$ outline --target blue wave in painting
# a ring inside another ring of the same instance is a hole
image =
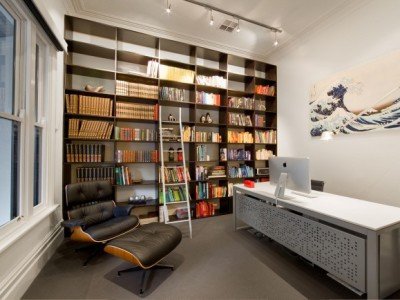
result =
[[[346,134],[357,132],[369,131],[379,129],[383,129],[396,128],[400,127],[400,98],[394,100],[391,105],[379,111],[371,108],[358,115],[353,113],[348,110],[344,103],[345,96],[348,91],[348,87],[344,86],[343,84],[339,84],[328,91],[325,98],[314,102],[310,104],[310,117],[312,122],[311,135],[314,136],[320,136],[325,131],[339,131]]]

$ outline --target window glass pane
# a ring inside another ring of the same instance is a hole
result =
[[[18,122],[0,118],[0,164],[0,226],[15,218],[18,214],[18,193],[19,147],[19,137],[20,127]]]
[[[33,184],[34,194],[33,202],[34,206],[38,205],[41,201],[41,180],[42,152],[42,128],[38,127],[35,127],[34,149],[34,180]]]
[[[15,21],[11,15],[0,4],[0,111],[12,114],[14,113],[14,109],[13,105],[14,101],[14,85],[15,43]]]

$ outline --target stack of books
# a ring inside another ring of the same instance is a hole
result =
[[[255,134],[255,142],[258,143],[272,144],[276,144],[277,138],[276,132],[275,130],[263,131],[257,131],[256,129]]]
[[[253,110],[254,108],[254,100],[253,98],[241,97],[228,97],[228,107]]]
[[[197,91],[196,94],[196,103],[210,105],[220,106],[221,102],[221,96],[220,94],[208,93],[201,91],[202,92]]]
[[[215,75],[213,76],[197,75],[196,78],[196,83],[200,85],[204,85],[209,86],[223,88],[225,89],[227,86],[227,81],[224,77]]]
[[[228,170],[229,176],[231,178],[245,178],[254,177],[254,169],[250,166],[244,165],[246,164],[242,164],[238,167],[232,166],[230,166]]]
[[[186,125],[184,126],[183,127],[183,141],[186,142],[194,142],[195,140],[195,126],[191,127]]]
[[[65,94],[66,102],[66,107],[67,113],[76,114],[80,114],[100,116],[112,116],[113,104],[113,100],[109,98],[80,95],[70,94]]]
[[[180,101],[182,102],[187,100],[185,99],[189,99],[189,91],[187,90],[177,88],[169,87],[160,87],[160,91],[159,96],[160,96],[160,100],[175,101]]]
[[[153,59],[153,60],[148,61],[147,68],[147,76],[153,78],[157,78],[159,65],[158,61]]]
[[[186,194],[185,188],[184,186],[180,186],[178,187],[166,187],[166,192],[165,199],[166,203],[185,201],[186,201],[185,193]],[[159,195],[161,204],[164,204],[164,198],[162,190],[160,188]]]
[[[228,143],[254,143],[253,134],[249,132],[229,131],[228,131]]]
[[[128,162],[158,162],[158,156],[159,158],[158,150],[116,150],[115,156],[116,160],[117,163]]]
[[[99,144],[66,144],[66,162],[100,162],[104,161],[105,145]]]
[[[228,123],[229,125],[242,126],[252,126],[252,122],[251,117],[250,115],[246,115],[242,113],[228,113]]]
[[[70,119],[68,126],[68,138],[96,139],[110,139],[113,127],[113,124],[108,122],[102,121],[78,120],[80,119]]]
[[[205,145],[198,145],[200,146],[196,146],[196,160],[199,161],[209,161],[209,155],[207,155],[208,151],[207,150],[207,146]]]
[[[158,99],[158,86],[154,85],[149,85],[140,83],[136,83],[118,80],[116,80],[116,94],[122,96],[128,96],[140,98],[153,99]]]
[[[114,131],[114,135],[116,140],[127,141],[157,141],[157,132],[158,131],[149,129],[131,128],[123,128],[116,126]]]
[[[264,111],[266,111],[266,108],[265,101],[261,100],[256,100],[255,103],[255,110]]]
[[[221,198],[226,196],[227,188],[226,186],[219,186],[216,184],[204,182],[196,184],[195,195],[195,199],[197,200],[210,199],[217,198]]]
[[[130,170],[127,166],[120,166],[115,168],[115,181],[117,185],[129,185],[133,184],[132,176]]]
[[[271,86],[267,85],[263,86],[264,85],[256,85],[255,89],[256,93],[257,94],[270,96],[274,96],[275,94],[275,86]]]
[[[133,103],[117,102],[116,107],[116,117],[121,118],[128,118],[148,120],[158,120],[158,104],[154,105],[140,104]]]
[[[258,127],[265,127],[266,123],[266,121],[265,116],[257,114],[256,113],[254,119],[255,122],[255,126]]]
[[[258,149],[256,152],[256,160],[267,160],[271,157],[274,156],[273,151],[265,149]]]
[[[196,209],[195,207],[196,213],[196,218],[201,218],[206,217],[213,216],[216,214],[217,204],[215,203],[211,203],[206,201],[202,201],[198,203],[196,203]]]
[[[114,167],[83,167],[81,168],[77,168],[76,170],[76,174],[77,182],[95,181],[104,180],[110,181],[113,185],[114,183]]]
[[[165,128],[162,128],[163,141],[166,142],[180,142],[180,135],[174,133],[174,128],[170,127],[172,128],[163,127]]]
[[[226,176],[225,166],[214,166],[211,171],[208,171],[208,179],[217,178],[225,178]]]
[[[190,175],[187,169],[185,173],[184,168],[180,166],[178,167],[164,167],[164,177],[165,183],[180,183],[184,182],[184,174],[186,173],[187,182],[188,181],[190,181]]]
[[[251,151],[246,150],[242,149],[229,149],[228,152],[228,160],[237,161],[251,160]]]
[[[222,140],[221,136],[219,133],[215,132],[203,132],[197,131],[199,132],[195,132],[195,138],[196,142],[207,142],[220,143]]]
[[[194,80],[195,72],[191,70],[174,67],[161,64],[159,67],[160,71],[159,78],[162,79],[176,81],[186,83],[194,83]]]

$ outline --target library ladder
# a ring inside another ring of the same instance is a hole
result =
[[[183,223],[187,221],[189,229],[189,235],[192,239],[192,228],[191,217],[190,200],[187,175],[186,160],[184,142],[183,136],[182,117],[182,108],[179,108],[179,117],[178,122],[168,121],[162,121],[162,104],[159,107],[159,124],[160,144],[160,148],[161,170],[160,175],[162,186],[163,207],[162,211],[164,218],[163,218],[165,223],[168,224]],[[164,154],[168,152],[169,154],[169,150],[164,150],[164,130],[167,130],[162,126],[165,124],[175,124],[179,125],[179,135],[175,136],[180,140],[181,147],[182,157],[181,161],[177,161],[175,166],[165,166]],[[188,216],[184,219],[171,220],[168,211],[168,206],[173,205],[182,204],[186,204]],[[185,201],[179,201],[166,202],[166,189],[172,187],[177,187],[179,188],[184,187],[185,194]],[[170,182],[166,183],[165,180],[165,173],[168,169],[172,169],[183,168],[183,175],[184,181],[175,182],[171,183]],[[181,164],[180,167],[176,165]]]

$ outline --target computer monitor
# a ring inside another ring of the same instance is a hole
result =
[[[270,182],[271,184],[276,185],[278,184],[281,173],[286,173],[287,175],[286,187],[294,191],[306,194],[311,194],[311,183],[309,171],[309,158],[289,157],[270,157],[269,160]]]

